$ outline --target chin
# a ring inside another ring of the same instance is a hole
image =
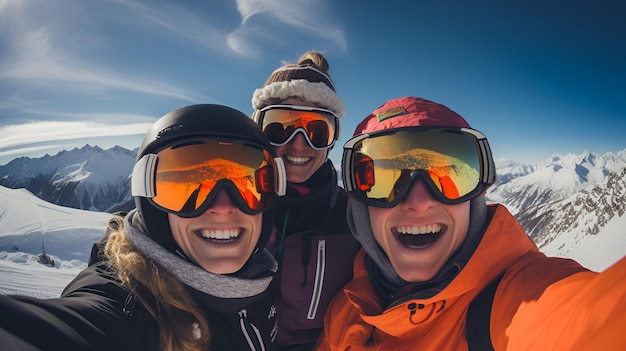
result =
[[[245,262],[241,262],[243,263],[224,264],[212,265],[204,265],[203,268],[208,271],[214,274],[231,274],[236,272],[240,270],[243,266]]]
[[[403,269],[399,270],[394,267],[394,269],[400,277],[404,280],[408,282],[413,283],[425,282],[431,280],[435,276],[437,272],[436,270],[432,271],[431,270],[427,271],[422,270],[416,271],[415,268],[408,267],[407,269]]]

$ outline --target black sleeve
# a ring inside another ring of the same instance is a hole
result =
[[[38,351],[42,349],[37,348],[30,343],[22,339],[15,335],[8,332],[2,328],[0,328],[0,343],[4,350],[10,351],[14,350],[27,351]]]
[[[97,267],[89,267],[78,275],[66,289],[61,298],[49,299],[40,299],[24,296],[0,296],[0,345],[13,345],[14,349],[22,350],[27,345],[33,349],[50,350],[129,350],[146,349],[146,330],[154,327],[142,313],[136,314],[124,308],[129,293]]]

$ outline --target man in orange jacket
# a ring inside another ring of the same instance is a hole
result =
[[[354,261],[354,278],[335,297],[325,316],[324,332],[317,344],[317,350],[468,350],[474,347],[468,340],[476,336],[495,350],[626,350],[626,334],[622,329],[626,319],[626,258],[601,273],[591,272],[572,260],[545,257],[503,205],[486,205],[484,193],[495,180],[495,167],[486,137],[472,128],[462,117],[443,105],[415,97],[405,97],[386,102],[358,125],[353,138],[345,144],[342,165],[343,183],[350,195],[347,213],[351,231],[364,247]],[[493,296],[479,312],[488,316],[484,326],[467,316],[472,303],[494,281],[499,282]]]

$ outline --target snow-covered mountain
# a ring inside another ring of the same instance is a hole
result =
[[[487,194],[488,200],[505,204],[514,215],[537,206],[551,206],[552,203],[563,200],[586,188],[605,183],[611,172],[620,173],[626,166],[626,149],[616,153],[608,153],[601,155],[587,151],[579,155],[573,154],[562,155],[554,154],[545,161],[533,164],[523,164],[505,160],[496,161],[497,176],[496,183],[489,190]]]
[[[33,158],[23,157],[15,159],[0,168],[0,185],[14,189],[25,188],[40,198],[52,203],[66,207],[96,211],[106,211],[110,212],[121,209],[128,210],[128,203],[132,209],[130,193],[130,176],[137,152],[117,146],[110,149],[104,150],[97,146],[86,145],[80,149],[76,148],[70,151],[62,151],[53,156],[47,155],[40,158]]]
[[[626,195],[624,191],[624,173],[626,169],[626,149],[616,153],[607,153],[603,155],[587,152],[580,155],[570,154],[563,156],[555,154],[546,160],[535,164],[518,164],[505,160],[500,160],[496,163],[497,173],[497,183],[487,191],[487,201],[502,203],[515,215],[529,235],[540,245],[548,244],[550,237],[584,225],[575,220],[577,216],[593,212],[597,219],[586,224],[602,226],[615,215],[622,216],[626,207]],[[588,229],[589,233],[598,230]],[[582,207],[578,204],[587,204]]]
[[[543,252],[552,256],[575,258],[591,269],[601,270],[626,254],[626,160],[626,149],[617,153],[607,153],[603,155],[587,152],[580,155],[570,154],[563,156],[555,154],[546,160],[535,164],[520,164],[500,159],[496,164],[498,178],[496,184],[487,191],[487,201],[505,204],[518,220],[522,226]]]

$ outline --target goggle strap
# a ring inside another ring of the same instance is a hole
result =
[[[252,115],[251,117],[254,122],[258,124],[259,124],[260,117],[262,114],[262,110],[255,110]]]
[[[344,148],[344,153],[342,159],[343,159],[342,170],[343,185],[344,185],[346,192],[352,192],[355,188],[353,181],[351,164],[352,158],[352,154],[353,152],[351,148]]]
[[[478,147],[482,157],[481,158],[486,164],[481,165],[484,169],[482,182],[487,184],[491,184],[495,183],[496,173],[495,164],[487,139],[479,139],[477,141]]]
[[[334,140],[338,140],[340,135],[341,135],[341,125],[340,121],[336,116],[335,121],[335,135]]]
[[[490,147],[485,135],[478,131],[470,128],[461,128],[462,131],[466,133],[471,134],[475,136],[480,155],[483,162],[481,166],[483,169],[481,182],[488,184],[494,184],[496,176],[495,162],[494,162]]]
[[[276,178],[276,194],[279,196],[283,196],[286,194],[287,182],[287,177],[283,159],[277,156],[274,160],[276,167],[276,172],[278,173],[275,178]]]
[[[352,161],[354,150],[353,152],[355,144],[358,142],[369,137],[369,133],[365,133],[357,136],[347,141],[344,145],[344,154],[342,158],[343,162],[342,169],[342,173],[343,183],[347,192],[352,192],[350,191],[356,190],[356,185],[353,181],[354,177],[352,175]]]
[[[156,154],[146,154],[134,165],[131,180],[131,192],[132,196],[137,196],[151,198],[155,196],[154,173],[158,157]]]

